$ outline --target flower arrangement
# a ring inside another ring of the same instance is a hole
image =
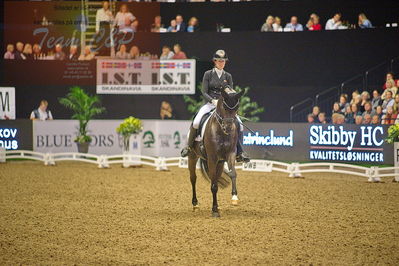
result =
[[[388,129],[388,137],[386,138],[386,142],[391,144],[392,143],[399,141],[399,124],[393,124],[395,125],[391,125]]]
[[[128,149],[129,145],[129,140],[131,135],[140,133],[143,130],[142,121],[139,119],[131,116],[127,118],[117,127],[116,132],[122,136],[124,141],[124,146],[125,150]]]

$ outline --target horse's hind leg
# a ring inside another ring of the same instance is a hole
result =
[[[194,210],[197,208],[198,208],[198,201],[196,195],[196,181],[197,177],[196,172],[196,166],[198,159],[198,157],[194,156],[189,156],[188,165],[189,170],[190,174],[190,179],[192,186],[192,203]]]
[[[230,155],[229,161],[227,162],[229,170],[229,172],[228,174],[231,179],[232,183],[232,205],[238,205],[238,200],[239,202],[237,188],[236,184],[236,180],[237,174],[235,167],[235,155],[234,153],[231,157]]]

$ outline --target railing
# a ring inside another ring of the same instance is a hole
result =
[[[349,94],[357,89],[359,92],[366,91],[371,92],[376,89],[380,89],[385,79],[386,73],[390,71],[394,73],[399,73],[399,56],[383,62],[369,69],[362,74],[357,75],[343,82],[338,86],[334,86],[317,94],[315,98],[315,103],[320,107],[322,111],[326,111],[327,115],[332,108],[332,103],[338,100],[340,94],[344,93]],[[303,122],[307,119],[297,120],[293,118],[305,118],[302,113],[305,113],[312,108],[314,103],[308,98],[290,107],[290,122]],[[300,105],[304,108],[297,111],[300,115],[293,114],[293,109],[298,109]],[[326,105],[331,104],[330,107]],[[307,106],[303,103],[307,103]]]
[[[305,121],[306,116],[310,111],[312,107],[314,104],[314,100],[310,98],[308,98],[290,107],[290,120],[291,122],[298,121]],[[308,106],[301,110],[294,113],[295,112],[293,111],[302,106]],[[309,104],[310,102],[310,106]]]
[[[147,156],[127,154],[110,156],[79,153],[42,153],[24,150],[8,151],[0,148],[0,163],[12,159],[25,159],[41,161],[46,165],[55,165],[57,161],[75,161],[94,164],[98,164],[98,168],[109,168],[111,164],[121,164],[125,167],[133,165],[145,165],[153,167],[159,171],[168,170],[168,167],[175,166],[182,168],[188,168],[188,158],[172,157],[174,158],[158,158]],[[276,171],[286,173],[291,177],[295,178],[302,177],[302,174],[311,173],[338,173],[358,176],[367,178],[367,182],[381,182],[381,177],[394,177],[394,182],[399,182],[399,167],[390,167],[386,168],[374,167],[366,167],[347,164],[322,162],[324,163],[288,163],[266,160],[251,160],[251,162],[236,166],[236,169],[240,169],[244,171],[267,172]]]

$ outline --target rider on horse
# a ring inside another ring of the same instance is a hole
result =
[[[213,60],[215,66],[213,69],[206,71],[203,78],[202,87],[203,87],[202,92],[206,102],[200,109],[195,117],[191,126],[188,138],[188,146],[183,149],[181,153],[181,157],[186,157],[194,147],[194,143],[197,136],[200,132],[198,131],[202,117],[216,108],[217,102],[221,94],[222,89],[232,91],[233,85],[232,75],[224,70],[225,63],[228,59],[224,50],[217,50],[214,55]],[[244,152],[239,139],[242,139],[243,133],[242,134],[243,128],[242,123],[238,115],[236,120],[240,123],[239,127],[239,132],[237,144],[237,161],[248,162],[250,159]]]

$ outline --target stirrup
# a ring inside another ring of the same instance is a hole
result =
[[[186,147],[182,149],[181,153],[181,157],[186,157],[190,154],[191,150],[192,149],[188,146],[186,146]]]

